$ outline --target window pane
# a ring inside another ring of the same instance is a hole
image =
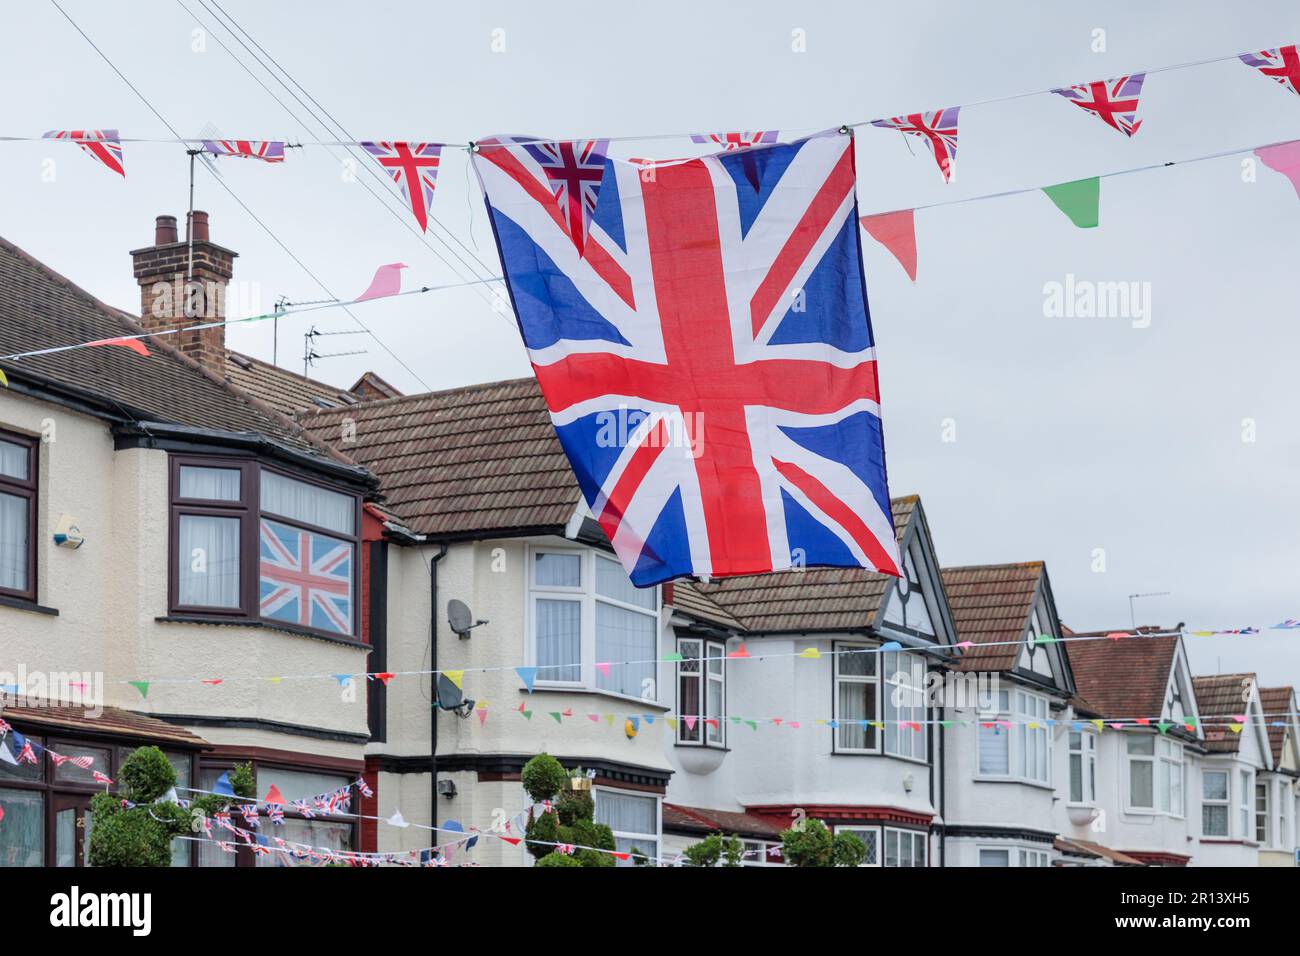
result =
[[[548,681],[580,681],[581,602],[568,600],[537,599],[535,603],[536,613],[536,656],[539,678]],[[611,677],[615,670],[611,667]]]
[[[1070,792],[1069,799],[1073,802],[1083,802],[1083,759],[1080,753],[1071,753],[1069,757],[1070,777]]]
[[[1206,800],[1221,800],[1226,801],[1228,797],[1228,781],[1227,774],[1222,772],[1207,772],[1203,773],[1203,795]]]
[[[305,531],[263,518],[261,522],[261,563],[259,575],[259,604],[261,617],[346,635],[353,632],[353,544],[320,534]]]
[[[596,594],[649,610],[656,610],[657,591],[655,587],[637,588],[630,581],[621,564],[598,555],[595,560],[596,572]]]
[[[1009,867],[1009,850],[979,850],[979,867]]]
[[[996,726],[986,727],[981,724],[979,731],[979,770],[980,774],[1004,776],[1009,774],[1009,736],[1003,729]]]
[[[863,650],[841,650],[837,656],[839,674],[843,676],[871,676],[875,675],[877,654]]]
[[[355,500],[352,496],[333,491],[308,483],[292,479],[264,469],[261,473],[261,510],[277,515],[349,535],[355,531]]]
[[[537,586],[550,587],[581,587],[581,556],[577,554],[537,553],[534,556],[534,581]]]
[[[1127,741],[1127,752],[1130,754],[1141,755],[1153,755],[1155,738],[1149,735],[1138,735],[1136,736],[1130,736]]]
[[[109,750],[105,749],[59,744],[55,749],[61,756],[72,757],[91,757],[93,762],[89,768],[82,769],[70,761],[64,761],[61,766],[54,767],[54,780],[59,782],[94,783],[93,771],[98,771],[105,774],[109,774]]]
[[[0,440],[0,475],[16,479],[21,481],[29,479],[29,448],[21,444]]]
[[[613,662],[632,662],[616,664],[608,669],[608,676],[601,669],[596,672],[597,688],[640,698],[647,687],[653,688],[655,673],[657,618],[598,601],[595,608],[596,626],[596,657],[598,661]]]
[[[876,686],[875,682],[842,681],[838,683],[837,722],[838,746],[847,749],[876,749],[876,729],[862,722],[876,719]]]
[[[707,725],[707,731],[710,742],[721,742],[722,736],[722,730],[723,686],[721,681],[709,679],[707,691],[708,696],[707,707],[709,717],[715,719],[718,723],[711,725]]]
[[[351,849],[352,824],[333,821],[286,818],[283,825],[270,828],[263,826],[264,831],[270,829],[275,832],[266,835],[283,839],[288,843],[299,843],[318,849],[328,849],[339,852]],[[289,854],[274,848],[271,853],[255,857],[257,867],[318,866],[319,861],[309,859],[300,861]],[[292,846],[288,849],[304,849]]]
[[[1203,805],[1203,835],[1224,837],[1228,837],[1228,809],[1226,805]]]
[[[259,767],[256,776],[258,796],[264,796],[273,784],[278,788],[287,801],[309,798],[329,794],[340,788],[350,786],[355,778],[344,775],[293,770],[270,767]]]
[[[680,740],[691,742],[699,741],[701,737],[702,719],[701,680],[698,673],[687,672],[687,665],[683,663],[679,672],[679,696],[678,707],[680,720],[678,727]],[[681,652],[685,657],[687,652],[684,647]]]
[[[21,591],[28,590],[29,528],[29,498],[0,493],[0,588]]]
[[[1139,761],[1130,761],[1130,805],[1139,808],[1154,808],[1153,763],[1149,761]]]
[[[209,516],[183,515],[179,517],[178,572],[178,600],[181,605],[207,607],[238,608],[240,603],[240,519]]]
[[[239,839],[229,832],[213,825],[213,839],[209,839],[202,833],[196,835],[202,838],[202,842],[197,843],[199,867],[236,867],[236,854],[223,852],[214,841],[235,842]],[[201,768],[197,786],[200,790],[214,791],[217,780],[225,770],[217,768]]]
[[[35,764],[25,762],[20,764],[15,762],[23,746],[16,738],[20,736],[17,731],[12,731],[0,740],[0,750],[4,750],[15,759],[14,763],[5,758],[0,758],[0,781],[7,779],[34,781],[43,780],[42,771],[45,762],[43,754]],[[42,738],[27,736],[22,739],[35,745],[42,743]]]
[[[238,502],[241,498],[241,472],[237,469],[182,465],[180,469],[179,482],[179,497],[187,499],[195,499]]]
[[[615,832],[636,835],[646,833],[652,840],[657,832],[658,802],[656,798],[639,796],[603,790],[595,790],[595,822],[607,825]]]
[[[0,868],[19,867],[41,867],[44,863],[44,794],[15,789],[0,789],[0,806],[4,807],[5,815],[0,827]]]

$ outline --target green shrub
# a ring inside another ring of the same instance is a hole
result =
[[[524,789],[535,804],[552,799],[567,786],[569,775],[555,758],[545,752],[530,759],[525,765],[521,774],[521,781]]]
[[[561,824],[567,826],[571,826],[579,820],[593,820],[595,809],[594,799],[589,791],[561,790],[555,805]]]
[[[856,867],[861,865],[866,856],[866,845],[860,837],[850,833],[837,833],[833,840],[832,855],[833,865],[841,867]]]
[[[535,864],[536,867],[580,867],[584,865],[578,859],[559,852],[552,852],[539,859]]]
[[[739,867],[743,858],[743,844],[735,835],[724,839],[720,833],[713,833],[700,842],[687,848],[682,852],[691,867],[713,867],[719,865],[720,860],[723,867]]]
[[[782,854],[787,865],[806,867],[858,866],[865,858],[866,848],[862,840],[852,834],[842,833],[833,836],[825,824],[818,819],[806,819],[800,824],[782,833]]]

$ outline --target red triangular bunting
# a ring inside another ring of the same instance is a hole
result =
[[[885,247],[900,263],[911,280],[915,283],[917,271],[917,253],[914,223],[914,211],[909,209],[861,217],[861,224],[874,239]]]

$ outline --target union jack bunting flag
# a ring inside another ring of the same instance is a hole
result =
[[[12,729],[11,725],[2,718],[0,718],[0,737],[2,737]]]
[[[273,803],[265,805],[268,817],[273,824],[279,825],[283,825],[285,819],[283,805]]]
[[[230,853],[236,853],[237,849],[235,845],[229,842],[217,841],[217,845],[223,852]]]
[[[240,812],[249,826],[255,829],[260,826],[259,815],[256,805],[251,804],[243,804],[238,807]]]
[[[16,759],[18,764],[28,763],[35,764],[38,762],[33,744],[29,741],[23,740],[21,744],[21,748]]]
[[[1275,625],[1273,625],[1271,629],[1300,629],[1300,620],[1294,619],[1287,619]]]
[[[1139,97],[1145,74],[1139,73],[1103,81],[1094,81],[1052,91],[1072,101],[1076,105],[1098,117],[1110,127],[1131,137],[1136,133],[1142,122],[1136,118]]]
[[[532,137],[512,137],[494,137],[479,143],[480,149],[491,151],[503,145],[516,147],[527,153],[530,167],[540,175],[542,183],[553,198],[553,206],[578,253],[583,253],[605,168],[608,139],[555,142],[545,142]]]
[[[950,182],[955,174],[955,163],[957,152],[958,118],[960,106],[933,111],[910,114],[883,120],[876,120],[871,124],[878,127],[897,129],[907,134],[921,137],[929,148],[944,177],[945,183]]]
[[[745,131],[743,132],[725,132],[702,134],[693,134],[691,138],[692,142],[700,144],[714,144],[726,151],[732,151],[756,145],[776,143],[779,131],[763,131],[753,132]]]
[[[94,758],[88,755],[76,756],[68,756],[57,753],[47,748],[47,751],[56,766],[62,766],[65,762],[70,763],[81,769],[88,769],[93,763]]]
[[[1264,75],[1274,79],[1292,92],[1300,95],[1300,58],[1295,44],[1279,48],[1241,54],[1239,58],[1246,64],[1257,69]]]
[[[373,797],[373,791],[364,779],[360,777],[352,784],[367,798]]]
[[[398,186],[422,231],[427,231],[428,210],[432,202],[440,160],[441,144],[416,143],[401,141],[381,141],[377,142],[361,142],[361,147],[371,154]]]
[[[352,558],[353,545],[263,518],[261,523],[260,604],[262,616],[308,626],[318,630],[342,634],[352,634],[353,601]]]
[[[95,782],[107,785],[111,785],[115,782],[107,775],[97,770],[92,772],[92,776]]]
[[[875,355],[860,259],[852,136],[831,132],[802,140],[655,164],[650,177],[641,163],[607,159],[584,251],[578,254],[544,172],[526,146],[504,146],[473,154],[522,334],[559,438],[590,510],[601,524],[635,586],[647,586],[682,575],[738,575],[814,565],[868,567],[896,575],[899,562],[886,483]],[[745,160],[754,161],[757,189],[745,174]]]
[[[315,814],[305,799],[293,800],[292,805],[297,812],[307,819],[313,819]]]
[[[226,156],[255,159],[271,163],[283,162],[285,158],[285,143],[277,141],[206,140],[202,140],[202,149],[213,156]]]
[[[118,131],[113,129],[101,130],[70,130],[48,131],[43,134],[43,138],[67,140],[77,143],[81,149],[112,171],[124,178],[123,152]]]

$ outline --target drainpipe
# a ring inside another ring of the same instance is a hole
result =
[[[439,709],[437,705],[438,691],[437,673],[439,600],[438,595],[438,565],[448,552],[447,542],[441,542],[439,551],[430,559],[430,633],[431,661],[430,688],[431,698],[431,814],[430,827],[437,827],[438,773],[437,753],[438,737],[438,721]]]

